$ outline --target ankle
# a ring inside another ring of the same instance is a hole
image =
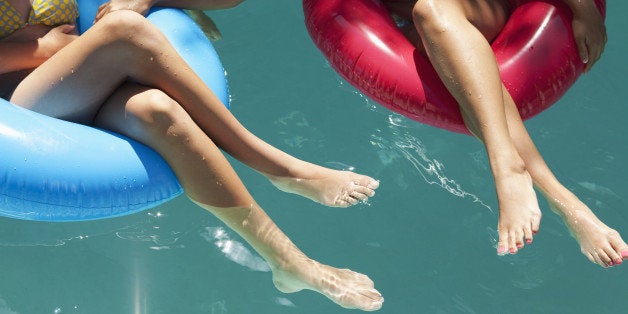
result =
[[[494,175],[496,179],[511,177],[513,175],[520,175],[529,174],[523,161],[518,155],[506,158],[501,158],[491,161],[491,168]]]

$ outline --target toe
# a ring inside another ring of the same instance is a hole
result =
[[[504,255],[508,253],[508,237],[506,232],[500,231],[499,232],[499,240],[497,246],[497,254],[501,256],[502,255]]]
[[[369,188],[368,186],[362,185],[359,184],[354,182],[353,185],[352,190],[355,192],[363,194],[369,197],[371,197],[375,195],[375,192],[373,188]]]
[[[351,197],[357,200],[362,202],[366,202],[368,200],[369,196],[365,194],[358,191],[352,191],[350,194]]]
[[[592,261],[597,264],[603,267],[607,267],[607,265],[602,261],[596,251],[590,253]]]
[[[531,230],[532,234],[537,234],[540,228],[540,216],[538,217],[533,217],[532,223],[531,226]]]
[[[613,266],[614,262],[614,259],[607,253],[612,252],[615,254],[610,247],[607,248],[603,249],[599,249],[597,253],[602,263],[607,266]]]
[[[516,232],[515,233],[515,238],[516,248],[519,249],[523,248],[524,244],[523,240],[524,238],[524,232],[522,231],[518,231]]]
[[[345,197],[345,202],[351,205],[355,205],[359,203],[359,199],[354,198],[352,195],[347,195],[346,199]]]
[[[524,235],[525,243],[527,244],[531,244],[533,240],[533,229],[532,225],[531,225],[524,229]]]
[[[378,188],[380,183],[379,180],[369,179],[369,181],[367,185],[367,187],[373,190]]]
[[[612,265],[610,266],[621,264],[622,259],[620,254],[618,254],[616,250],[615,251],[612,247],[608,247],[605,251],[605,255],[609,258],[606,260],[607,264]]]
[[[511,232],[509,235],[508,243],[509,251],[512,254],[516,254],[517,252],[517,239],[516,234],[515,232]]]
[[[368,188],[373,190],[379,187],[379,180],[376,180],[370,177],[362,175],[358,175],[360,176],[356,179],[354,181],[355,184],[361,186]]]

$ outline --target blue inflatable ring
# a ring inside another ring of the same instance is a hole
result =
[[[46,221],[67,221],[90,220],[131,214],[163,203],[181,194],[183,190],[172,170],[158,154],[147,146],[115,133],[48,117],[16,106],[7,101],[0,99],[0,206],[0,215],[13,218]],[[229,99],[224,69],[215,50],[200,28],[181,10],[169,8],[155,8],[147,16],[167,37],[186,61],[202,78],[227,107]],[[79,0],[79,29],[83,31],[90,27],[100,2],[96,0]]]

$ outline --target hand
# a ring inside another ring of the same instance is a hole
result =
[[[99,6],[94,22],[95,23],[107,14],[115,11],[122,10],[131,10],[141,14],[145,16],[152,6],[152,1],[148,0],[111,0]]]
[[[49,57],[53,55],[60,50],[79,37],[77,29],[75,25],[71,24],[64,24],[50,29],[44,36],[40,38],[41,47],[45,49],[45,54]]]
[[[572,24],[574,36],[579,55],[583,63],[586,63],[585,72],[588,72],[595,63],[600,58],[607,40],[607,35],[604,21],[593,0],[579,3],[577,7],[573,9],[573,19]]]

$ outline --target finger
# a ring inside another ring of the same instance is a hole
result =
[[[595,48],[592,54],[593,58],[593,62],[590,62],[590,65],[588,65],[588,69],[592,68],[595,63],[600,59],[602,55],[607,41],[607,37],[605,32],[602,32],[602,35],[600,39],[599,37],[599,41],[595,46]]]
[[[56,27],[54,28],[65,34],[73,33],[75,31],[76,27],[76,25],[74,24],[63,24]]]
[[[94,22],[95,23],[101,19],[102,17],[108,13],[110,9],[109,4],[108,2],[99,6]]]
[[[578,40],[577,43],[578,52],[581,62],[585,64],[585,72],[587,72],[589,67],[589,57],[590,57],[588,48],[586,43],[586,39],[581,39],[583,40]]]

